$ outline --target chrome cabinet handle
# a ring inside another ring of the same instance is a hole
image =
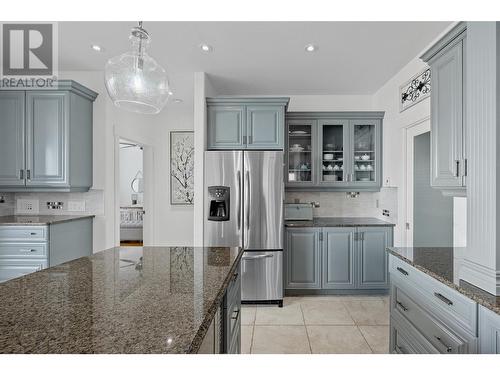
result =
[[[28,169],[26,172],[26,177],[29,181],[31,178],[31,171]]]
[[[459,177],[459,176],[460,161],[459,160],[455,160],[456,166],[454,177]]]
[[[398,271],[406,276],[410,275],[409,274],[407,271],[400,267],[397,267],[397,269]]]
[[[24,171],[22,168],[20,171],[20,175],[19,179],[22,180],[24,179]]]
[[[237,271],[236,273],[234,273],[232,277],[232,281],[236,281],[238,277],[238,276],[239,275]]]
[[[233,311],[231,318],[233,320],[237,320],[239,316],[240,310],[241,309],[237,309],[239,310]]]
[[[38,250],[34,249],[21,249],[18,251],[27,253],[31,252],[35,252]]]
[[[441,339],[442,338],[438,336],[434,336],[438,341],[441,344],[446,348],[446,352],[448,353],[452,352],[453,348],[450,346],[444,343],[445,342]]]
[[[444,296],[440,293],[435,292],[434,295],[436,297],[443,302],[450,306],[453,305],[453,302]]]
[[[238,185],[237,188],[238,192],[236,196],[237,196],[237,227],[239,231],[241,228],[241,173],[239,170],[237,173],[237,181]]]
[[[257,259],[270,258],[274,256],[271,254],[262,254],[264,255],[250,256],[245,256],[241,258],[244,260],[255,260]]]
[[[467,177],[468,173],[468,160],[466,159],[464,159],[464,176]]]
[[[398,301],[396,301],[396,304],[405,312],[409,310],[409,309],[400,302]]]
[[[35,232],[30,232],[30,236],[31,234],[32,236],[38,234]]]

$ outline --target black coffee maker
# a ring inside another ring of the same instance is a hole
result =
[[[225,186],[208,186],[209,207],[208,220],[211,221],[229,221],[230,205],[230,188]]]

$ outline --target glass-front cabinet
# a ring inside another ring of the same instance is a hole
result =
[[[321,112],[317,113],[297,112],[289,112],[287,116],[286,137],[286,187],[290,190],[299,190],[314,189],[334,191],[379,191],[381,186],[382,126],[383,112]]]

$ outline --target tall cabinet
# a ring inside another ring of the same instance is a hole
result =
[[[285,170],[286,186],[288,190],[371,191],[379,191],[382,184],[382,126],[383,112],[288,112],[286,126],[286,142],[285,146],[286,154]]]
[[[97,93],[73,81],[59,81],[57,88],[40,90],[12,91],[0,91],[0,126],[2,133],[0,140],[0,191],[87,191],[92,185],[92,109]]]
[[[461,22],[445,36],[422,55],[421,59],[430,65],[431,75],[431,186],[440,190],[446,195],[465,196],[466,190],[467,162],[465,128],[465,66],[466,44],[466,22]]]

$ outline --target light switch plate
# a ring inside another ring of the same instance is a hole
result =
[[[71,200],[69,201],[68,202],[67,209],[68,211],[77,212],[84,212],[86,209],[86,204],[85,200]]]
[[[16,213],[21,214],[38,214],[39,212],[39,200],[35,199],[17,199],[16,202]]]

